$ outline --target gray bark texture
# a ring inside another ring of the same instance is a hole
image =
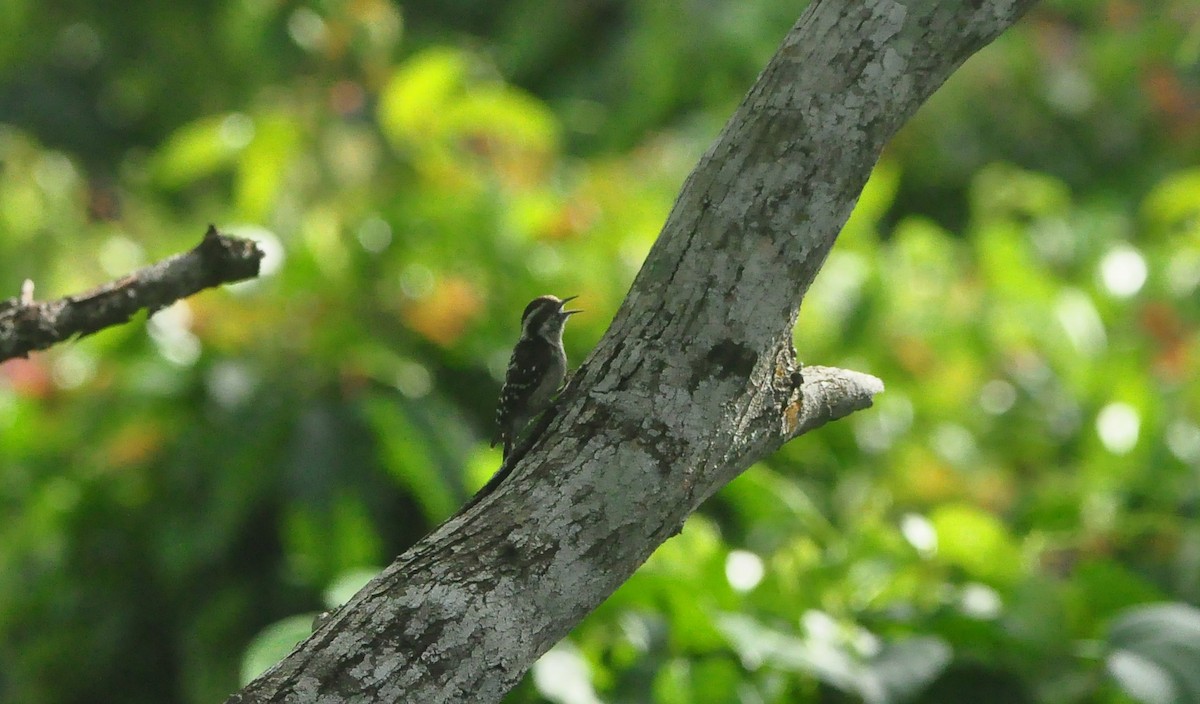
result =
[[[540,434],[496,489],[404,553],[287,657],[230,699],[235,702],[496,702],[519,681],[531,665],[629,577],[699,504],[752,464],[804,432],[866,406],[883,385],[863,373],[797,365],[791,339],[799,304],[855,203],[885,143],[954,69],[1016,21],[1035,0],[817,0],[808,7],[745,99],[685,183],[666,224],[609,330],[560,396]]]

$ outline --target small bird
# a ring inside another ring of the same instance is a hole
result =
[[[578,296],[561,299],[551,295],[537,297],[527,305],[522,315],[521,336],[515,346],[508,366],[497,409],[497,429],[491,444],[503,443],[503,455],[506,460],[523,428],[548,406],[562,385],[566,375],[567,361],[562,339],[563,329],[568,318],[581,310],[563,310],[564,305]]]

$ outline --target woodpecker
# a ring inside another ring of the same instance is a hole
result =
[[[531,420],[547,408],[563,383],[568,366],[562,339],[563,329],[568,318],[581,310],[563,310],[564,305],[577,296],[560,299],[552,295],[537,297],[527,305],[522,316],[520,338],[514,348],[507,370],[496,413],[497,429],[491,444],[503,443],[503,455],[506,460],[520,433]]]

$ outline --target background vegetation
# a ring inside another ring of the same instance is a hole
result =
[[[500,461],[486,443],[497,390],[524,302],[544,292],[581,295],[566,341],[577,363],[602,334],[661,224],[681,182],[799,13],[796,3],[567,1],[210,0],[184,3],[7,0],[0,8],[0,283],[9,296],[30,276],[42,298],[79,291],[196,243],[208,222],[261,241],[270,254],[262,280],[203,294],[156,315],[0,368],[0,700],[15,702],[216,702],[282,653],[312,620],[456,509]],[[1200,6],[1188,0],[1050,0],[957,73],[891,145],[803,309],[795,342],[803,361],[869,370],[888,383],[875,408],[800,439],[731,484],[527,677],[510,702],[1200,702],[1200,168]]]

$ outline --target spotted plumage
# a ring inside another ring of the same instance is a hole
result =
[[[563,329],[568,318],[579,310],[563,310],[563,306],[575,296],[562,299],[547,294],[535,299],[528,304],[522,315],[522,332],[511,356],[497,409],[496,433],[491,444],[503,443],[503,454],[506,459],[521,432],[530,421],[548,407],[561,386],[566,374],[567,362],[562,340]]]

